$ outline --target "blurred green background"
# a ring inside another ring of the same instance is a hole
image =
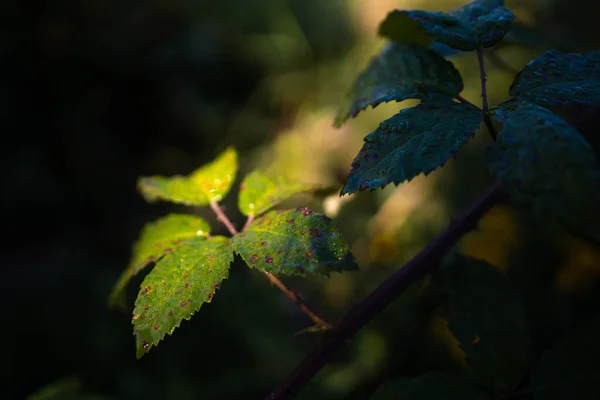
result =
[[[102,394],[115,399],[261,399],[286,376],[320,339],[320,334],[293,335],[310,324],[306,317],[260,274],[248,270],[238,258],[217,297],[141,360],[136,360],[130,315],[108,309],[106,300],[111,287],[128,262],[131,246],[143,224],[180,206],[145,204],[135,189],[137,176],[186,174],[231,145],[241,153],[241,176],[256,167],[273,168],[295,180],[341,184],[364,136],[399,109],[415,103],[387,104],[368,110],[339,130],[331,128],[336,107],[358,73],[384,42],[376,37],[377,25],[393,7],[447,10],[465,1],[357,0],[106,0],[35,2],[4,1],[0,57],[3,72],[1,119],[3,124],[2,213],[2,362],[0,398],[23,399],[43,386],[66,377],[79,379],[83,391]],[[315,309],[334,322],[418,251],[490,183],[477,147],[489,140],[483,131],[458,158],[442,169],[397,188],[325,200],[300,198],[291,202],[330,214],[349,240],[362,271],[330,278],[283,279]],[[543,267],[548,287],[531,296],[531,306],[540,308],[541,343],[550,343],[583,315],[590,298],[597,299],[600,251],[581,240],[550,233],[544,235],[526,230],[512,208],[499,205],[483,219],[480,230],[464,237],[460,249],[507,269],[517,249],[527,254],[517,260],[527,266],[522,283]],[[443,331],[438,321],[430,321],[418,294],[422,284],[417,284],[358,334],[350,345],[312,381],[299,397],[309,399],[364,398],[385,376],[418,374],[434,365],[446,365],[461,356],[428,333]],[[491,102],[504,101],[515,72],[546,48],[583,52],[600,48],[599,3],[576,0],[506,1],[521,22],[507,42],[487,58]],[[461,54],[451,57],[465,79],[464,97],[479,104],[479,77],[474,54]],[[226,212],[239,227],[243,225],[235,191],[225,199]],[[207,210],[193,210],[213,222],[215,230],[226,233]],[[129,290],[131,309],[142,277]]]

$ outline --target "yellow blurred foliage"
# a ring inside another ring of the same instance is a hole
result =
[[[398,244],[395,235],[387,233],[380,233],[372,237],[369,244],[369,255],[372,262],[388,263],[394,261],[398,255]]]
[[[556,276],[556,283],[559,290],[570,293],[581,292],[585,292],[591,289],[597,282],[600,277],[600,248],[584,240],[568,235],[561,240],[561,244],[568,254]]]
[[[464,254],[480,260],[485,261],[505,272],[507,265],[510,251],[515,248],[518,243],[519,228],[515,218],[514,212],[509,206],[499,205],[492,208],[480,219],[477,229],[465,235],[460,241],[458,245],[459,251]]]
[[[439,338],[446,346],[452,359],[465,366],[469,365],[467,361],[467,356],[460,346],[460,343],[448,327],[448,321],[438,315],[434,315],[430,321],[430,325],[437,338]]]

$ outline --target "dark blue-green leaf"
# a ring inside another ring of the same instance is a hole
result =
[[[588,325],[575,332],[570,336],[558,343],[551,349],[546,351],[533,371],[532,376],[532,391],[535,400],[563,400],[567,399],[588,400],[595,400],[600,398],[600,369],[598,365],[600,358],[600,347],[598,343],[600,336],[600,318],[596,318]]]
[[[415,400],[481,400],[491,399],[481,389],[469,382],[459,375],[449,372],[435,371],[413,378],[399,378],[385,382],[376,392],[371,395],[370,400],[394,400],[398,399]]]
[[[489,170],[500,179],[516,203],[529,208],[546,220],[557,220],[574,229],[586,229],[600,221],[600,168],[591,147],[581,135],[563,119],[546,108],[524,101],[509,102],[492,112],[492,116],[504,125],[498,136],[496,143],[487,149],[486,156]]]
[[[452,254],[444,260],[444,264],[433,278],[433,287],[446,301],[439,311],[448,322],[448,327],[455,336],[480,382],[497,392],[507,393],[514,389],[527,371],[530,353],[530,343],[527,317],[523,302],[518,294],[508,281],[504,274],[485,262],[457,254]]]
[[[482,120],[482,115],[477,108],[470,105],[454,102],[448,99],[420,103],[415,107],[402,110],[394,116],[382,122],[378,128],[364,139],[365,143],[354,161],[342,194],[351,193],[361,190],[372,190],[385,186],[390,183],[398,184],[412,179],[422,173],[427,174],[446,163],[451,157],[455,157],[466,142],[473,137]]]
[[[391,43],[372,59],[368,67],[360,74],[347,97],[345,104],[341,106],[334,124],[339,127],[350,117],[354,117],[369,106],[375,107],[383,102],[398,101],[409,99],[426,99],[436,94],[452,98],[459,94],[463,89],[463,84],[461,76],[452,63],[446,60],[435,52],[422,46],[398,43]]]
[[[393,40],[404,43],[423,43],[427,37],[424,32],[435,40],[453,48],[465,51],[475,50],[479,47],[491,47],[500,41],[508,32],[515,17],[503,4],[503,0],[476,0],[459,8],[446,13],[442,12],[433,12],[418,10],[396,10],[390,13],[380,26],[380,34]],[[415,21],[419,23],[415,25],[407,21]]]
[[[576,105],[600,107],[600,51],[592,52],[585,54],[567,53],[551,50],[529,63],[516,77],[510,89],[510,95],[520,99],[533,102],[545,106],[563,106]]]
[[[312,211],[306,208],[299,208],[285,211],[272,211],[254,220],[248,228],[233,237],[232,244],[235,252],[239,254],[250,267],[261,269],[274,274],[299,275],[303,276],[308,272],[316,273],[329,276],[331,272],[340,272],[358,269],[355,259],[349,251],[349,247],[339,231],[335,228],[329,217]]]

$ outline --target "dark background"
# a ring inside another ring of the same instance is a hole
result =
[[[177,207],[146,204],[134,189],[138,175],[186,173],[208,161],[227,146],[234,145],[242,156],[242,171],[247,171],[253,152],[266,149],[278,133],[293,126],[294,116],[317,86],[312,80],[286,82],[283,91],[264,90],[263,79],[291,71],[309,71],[316,66],[339,61],[362,40],[346,1],[267,0],[77,1],[27,2],[7,0],[2,4],[0,119],[2,126],[2,239],[1,398],[22,399],[47,384],[72,375],[80,378],[85,390],[123,399],[251,399],[264,397],[319,340],[318,335],[292,336],[309,323],[283,296],[237,260],[217,298],[142,359],[136,361],[130,315],[107,309],[106,295],[129,260],[131,246],[143,224]],[[411,337],[411,315],[403,322],[390,317],[410,307],[406,301],[361,334],[354,346],[304,392],[306,398],[341,398],[353,392],[357,399],[382,370],[419,369],[417,350],[403,348],[401,337]],[[538,26],[539,39],[565,50],[584,51],[598,48],[600,10],[597,3],[572,0],[518,3]],[[248,48],[249,36],[277,34],[269,15],[284,22],[292,14],[310,50],[309,56],[272,59]],[[366,270],[368,285],[354,290],[352,298],[342,305],[330,305],[322,294],[323,281],[289,281],[334,320],[396,268],[397,263],[375,272]],[[365,194],[351,206],[356,219],[339,225],[353,237],[360,237],[363,222],[376,211],[376,204]],[[476,185],[458,184],[455,191],[442,184],[436,189],[439,196],[449,196],[450,208],[461,209],[486,182],[484,177]],[[419,247],[439,229],[419,226],[412,246]],[[244,222],[234,210],[230,214],[239,227]],[[597,134],[595,123],[587,121],[587,130]],[[135,295],[138,279],[130,290],[130,305]],[[224,231],[207,213],[216,230]],[[225,202],[233,209],[235,198]],[[402,357],[407,361],[389,361]]]

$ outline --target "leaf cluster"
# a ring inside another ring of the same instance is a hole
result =
[[[476,0],[448,13],[413,10],[393,10],[380,25],[379,34],[390,40],[357,78],[335,121],[337,127],[369,106],[375,107],[383,102],[419,99],[421,104],[403,110],[383,122],[364,139],[364,145],[354,160],[342,194],[374,189],[407,182],[422,173],[426,175],[456,156],[484,123],[495,142],[483,148],[487,169],[500,181],[514,205],[576,233],[585,233],[600,225],[600,168],[590,145],[573,127],[552,111],[551,107],[600,106],[600,51],[577,55],[548,50],[517,74],[508,92],[509,100],[492,108],[487,104],[484,50],[500,42],[509,31],[515,16],[498,0]],[[545,353],[537,362],[532,357],[528,317],[521,299],[504,274],[482,261],[451,254],[433,277],[431,287],[441,300],[437,310],[439,317],[444,318],[466,361],[466,368],[459,371],[432,371],[416,378],[403,377],[386,383],[373,395],[372,399],[465,399],[488,399],[509,395],[531,374],[534,398],[539,399],[568,398],[570,389],[582,399],[595,398],[599,391],[585,348],[591,335],[600,333],[596,324],[578,341],[571,338]],[[462,98],[463,81],[453,64],[437,51],[441,45],[456,51],[477,51],[481,71],[482,107],[475,105]],[[561,396],[551,390],[552,381],[578,375],[582,383],[576,390],[573,382],[563,386]]]

